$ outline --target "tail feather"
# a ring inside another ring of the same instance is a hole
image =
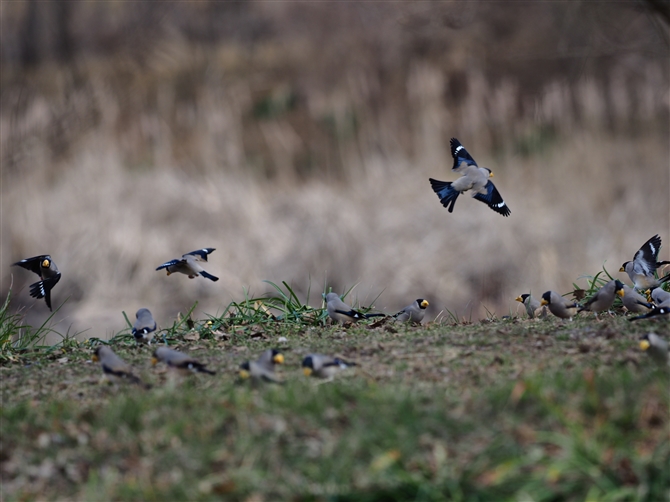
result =
[[[217,277],[212,275],[205,271],[201,271],[200,274],[201,275],[206,278],[214,282],[218,281],[220,279]]]
[[[452,188],[452,182],[445,182],[429,178],[432,188],[439,198],[443,206],[448,209],[448,212],[453,212],[454,207],[456,200],[460,194],[460,192]]]

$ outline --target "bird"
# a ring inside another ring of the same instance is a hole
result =
[[[576,315],[578,306],[577,304],[566,299],[554,291],[547,291],[542,296],[541,305],[547,305],[551,313],[557,317],[572,320],[573,315]]]
[[[584,305],[579,308],[578,313],[587,310],[594,312],[597,320],[598,319],[597,314],[610,309],[614,301],[616,294],[623,298],[625,294],[622,283],[617,279],[608,282],[599,289]]]
[[[206,369],[206,364],[200,362],[186,354],[167,347],[159,347],[153,352],[152,365],[156,364],[160,361],[166,363],[168,367],[179,371],[180,374],[197,373],[199,372],[213,375],[217,372]]]
[[[641,350],[646,351],[653,360],[660,366],[666,366],[670,364],[670,354],[669,352],[670,348],[668,342],[659,337],[658,335],[652,332],[644,335],[640,339],[639,345]]]
[[[515,300],[523,304],[525,307],[529,318],[533,318],[540,315],[543,317],[546,317],[546,306],[543,306],[540,301],[535,298],[529,294],[523,294],[518,296]]]
[[[625,284],[623,285],[624,295],[622,298],[622,302],[628,311],[634,313],[646,313],[654,306],[648,302],[646,298],[638,293],[632,288]]]
[[[262,353],[258,359],[254,361],[247,361],[241,364],[239,374],[240,378],[245,379],[250,379],[255,382],[265,381],[273,383],[283,383],[275,374],[275,364],[284,364],[284,357],[278,349],[268,349]]]
[[[132,371],[132,367],[124,361],[113,351],[111,347],[104,345],[99,345],[95,350],[92,358],[94,362],[100,362],[104,378],[111,382],[126,381],[149,388],[150,386],[143,383]]]
[[[668,292],[659,287],[657,287],[651,290],[647,290],[647,295],[648,293],[650,299],[654,302],[657,307],[666,306],[670,306],[670,292]]]
[[[424,317],[426,308],[430,305],[428,301],[420,298],[411,304],[405,307],[393,316],[398,322],[404,322],[421,323]]]
[[[50,255],[40,255],[30,258],[24,259],[18,262],[12,264],[12,266],[19,266],[35,273],[40,276],[41,280],[30,285],[30,296],[37,299],[44,298],[48,308],[52,312],[51,299],[51,291],[55,285],[59,282],[61,275],[55,263],[52,259]]]
[[[331,292],[325,296],[328,316],[336,322],[340,322],[343,324],[373,317],[383,316],[386,314],[376,313],[370,314],[362,313],[354,309],[342,301],[337,293]]]
[[[670,305],[665,306],[655,307],[645,314],[635,317],[628,319],[631,321],[654,318],[659,318],[663,317],[664,318],[670,314]]]
[[[650,289],[654,289],[670,279],[670,274],[665,275],[663,278],[657,279],[655,275],[657,268],[664,265],[670,264],[670,261],[657,262],[658,256],[661,246],[661,237],[657,234],[644,243],[640,249],[636,252],[632,261],[627,261],[623,263],[618,272],[626,272],[636,288],[641,290]]]
[[[433,190],[438,196],[442,205],[452,212],[457,198],[463,192],[471,190],[472,197],[487,204],[491,209],[505,217],[509,216],[511,211],[494,185],[489,179],[494,174],[490,169],[479,167],[475,161],[456,138],[451,138],[450,142],[452,155],[454,159],[453,171],[461,174],[460,178],[453,182],[445,182],[429,178]]]
[[[136,313],[136,320],[132,329],[132,333],[135,339],[138,343],[151,341],[150,334],[156,330],[157,325],[150,311],[146,308],[140,308]]]
[[[318,354],[309,354],[303,359],[302,363],[303,373],[307,376],[312,376],[327,379],[332,379],[336,374],[345,369],[357,365],[354,363],[347,362],[339,358],[335,357]]]
[[[174,259],[160,265],[156,270],[166,269],[168,276],[173,273],[181,273],[187,275],[192,279],[200,275],[212,281],[217,282],[219,278],[210,274],[203,269],[198,262],[204,261],[208,262],[208,255],[213,252],[216,248],[204,248],[184,254],[181,259]]]

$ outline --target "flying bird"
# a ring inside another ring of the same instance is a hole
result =
[[[216,248],[204,248],[182,255],[182,259],[174,259],[160,265],[156,270],[167,269],[167,275],[174,273],[181,273],[187,275],[191,279],[200,275],[214,282],[220,279],[206,272],[198,262],[207,262],[209,254],[213,252]]]
[[[51,291],[55,285],[59,282],[61,275],[56,265],[52,260],[50,255],[41,255],[30,258],[28,258],[12,264],[12,266],[19,266],[35,273],[40,276],[41,280],[30,285],[30,296],[37,299],[44,298],[48,308],[52,312],[51,299]]]
[[[490,179],[494,175],[490,169],[479,167],[475,161],[456,138],[451,138],[450,142],[452,155],[454,159],[452,171],[462,174],[455,182],[445,182],[429,178],[432,188],[439,198],[442,205],[452,212],[457,198],[461,193],[471,190],[472,197],[487,204],[494,211],[506,217],[510,215],[511,211]]]
[[[670,273],[658,280],[655,275],[658,268],[664,265],[670,264],[670,261],[657,262],[658,256],[661,246],[662,241],[659,235],[655,235],[642,245],[640,249],[636,252],[632,261],[625,261],[618,272],[626,272],[636,288],[641,290],[650,289],[654,289],[670,279]]]

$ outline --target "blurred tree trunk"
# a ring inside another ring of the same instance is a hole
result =
[[[20,31],[20,58],[22,66],[27,67],[36,66],[39,62],[40,58],[39,49],[39,35],[38,0],[28,0],[27,11],[23,26]]]
[[[72,13],[72,3],[67,0],[56,0],[53,4],[55,23],[55,41],[54,45],[57,59],[61,62],[65,63],[70,62],[73,58],[74,44],[70,29],[70,17]]]

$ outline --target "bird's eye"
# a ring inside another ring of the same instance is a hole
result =
[[[42,267],[47,268],[50,266],[50,261],[48,259],[44,259],[42,263]]]

